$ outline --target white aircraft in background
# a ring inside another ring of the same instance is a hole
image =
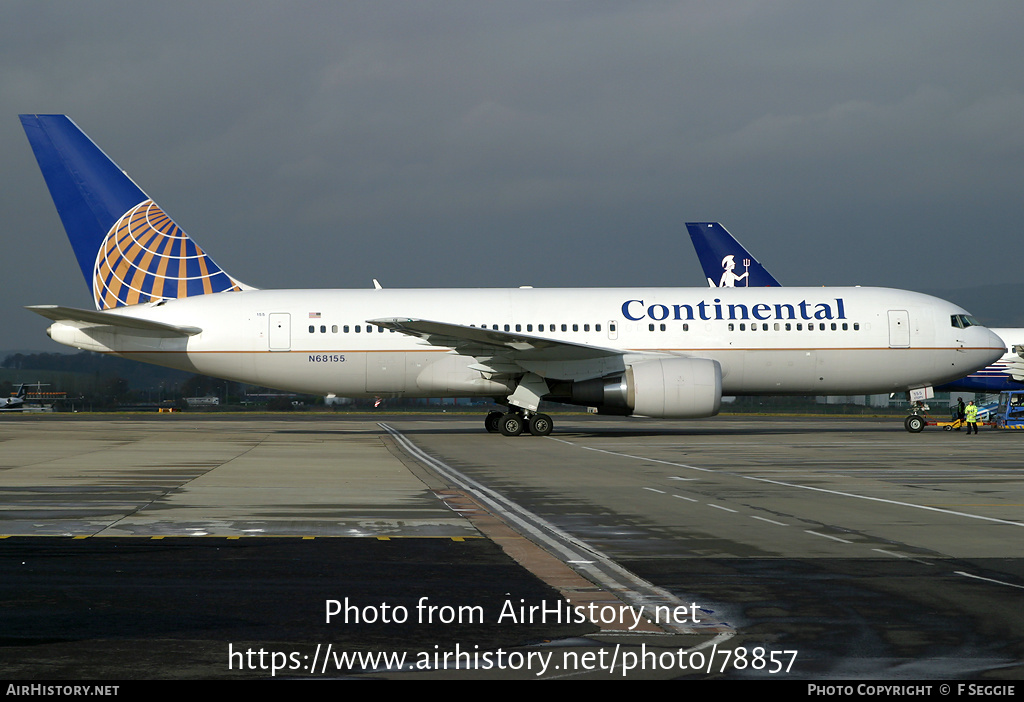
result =
[[[711,277],[718,274],[719,259],[723,269],[728,270],[729,263],[741,261],[745,264],[745,282],[747,287],[781,287],[780,283],[718,222],[693,222],[686,225],[700,262],[711,287],[717,287]],[[981,393],[998,393],[1006,391],[1024,389],[1024,328],[990,328],[1004,343],[1004,354],[989,366],[979,369],[963,377],[936,387],[936,391],[963,391]],[[723,279],[728,279],[728,274],[723,274]]]
[[[27,393],[24,384],[20,384],[15,394],[6,398],[0,398],[0,411],[22,411]]]
[[[675,418],[709,417],[718,412],[722,394],[841,394],[907,391],[943,383],[987,364],[1003,353],[1001,341],[956,305],[926,295],[882,288],[681,288],[261,290],[245,285],[223,271],[112,161],[65,115],[23,115],[21,119],[93,297],[95,310],[46,305],[28,308],[54,321],[47,334],[62,344],[224,378],[297,392],[340,396],[487,397],[508,409],[487,415],[486,428],[507,435],[551,433],[552,419],[537,410],[542,399],[595,407],[602,413]]]

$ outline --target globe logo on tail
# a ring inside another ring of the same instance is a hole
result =
[[[109,231],[101,244],[93,270],[93,296],[97,309],[108,309],[153,301],[179,298],[241,289],[238,283],[230,277],[151,200],[147,199],[125,212]]]

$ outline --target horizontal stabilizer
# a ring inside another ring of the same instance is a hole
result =
[[[70,323],[77,323],[85,325],[103,325],[126,329],[143,330],[169,336],[193,336],[202,332],[201,328],[189,326],[178,326],[139,318],[126,315],[100,311],[96,311],[53,305],[34,305],[25,308],[55,322]]]

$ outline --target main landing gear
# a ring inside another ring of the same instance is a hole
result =
[[[527,431],[535,436],[548,436],[552,431],[554,425],[550,416],[536,412],[543,397],[549,393],[549,388],[546,380],[535,373],[527,372],[519,380],[515,390],[507,398],[507,402],[498,397],[494,398],[496,403],[508,407],[508,411],[504,413],[496,411],[490,412],[485,419],[485,426],[489,432],[495,433],[499,432],[506,436],[517,436]]]
[[[500,433],[506,436],[517,436],[527,431],[534,436],[548,436],[552,432],[553,422],[550,416],[542,413],[529,413],[515,409],[511,409],[505,413],[497,411],[489,412],[485,419],[485,426],[488,432],[495,433]]]

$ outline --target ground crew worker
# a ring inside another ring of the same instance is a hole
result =
[[[965,416],[968,428],[967,435],[970,435],[973,427],[973,431],[976,435],[978,432],[977,421],[978,409],[973,400],[967,405],[965,412]]]

